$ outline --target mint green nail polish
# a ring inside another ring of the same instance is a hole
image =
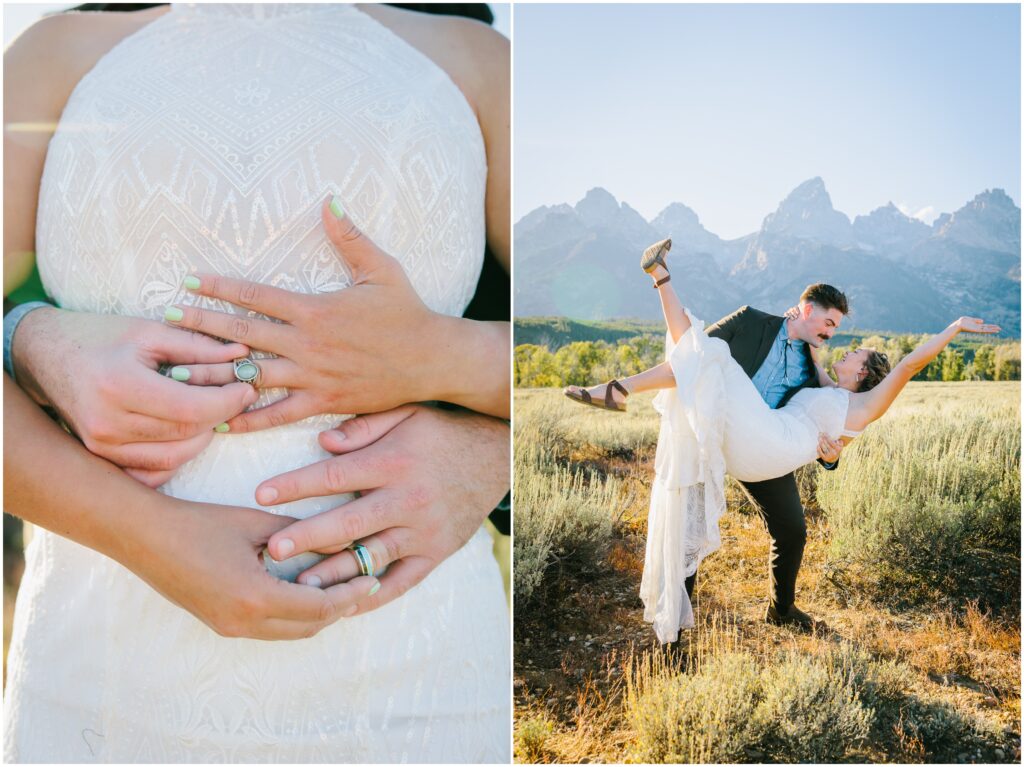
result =
[[[369,592],[369,596],[371,596],[375,594],[380,589],[381,585],[379,581],[374,584],[374,585]]]
[[[230,431],[229,425],[225,422],[218,425],[213,430],[218,433],[226,433]]]
[[[180,382],[184,382],[189,380],[191,376],[190,372],[186,367],[176,366],[171,369],[170,374],[173,379]]]
[[[164,316],[165,320],[175,322],[181,321],[183,318],[183,311],[180,309],[174,306],[166,308]]]
[[[335,194],[330,204],[330,209],[333,215],[338,219],[344,219],[345,214],[340,197]]]
[[[190,275],[185,278],[183,283],[186,288],[190,290],[198,290],[201,285],[199,278],[193,275]]]

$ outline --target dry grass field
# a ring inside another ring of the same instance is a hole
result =
[[[730,507],[722,522],[722,548],[703,563],[695,596],[698,626],[671,652],[659,647],[643,617],[638,593],[658,422],[647,395],[632,398],[628,414],[579,407],[551,389],[517,391],[515,411],[515,631],[516,761],[521,762],[1020,762],[1020,383],[913,383],[890,412],[845,451],[839,469],[830,473],[812,465],[798,474],[808,520],[809,537],[797,590],[797,604],[828,626],[813,635],[767,625],[762,620],[767,594],[767,533],[737,486],[730,489]]]

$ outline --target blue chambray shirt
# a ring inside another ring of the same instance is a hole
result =
[[[804,349],[805,342],[801,340],[790,340],[787,334],[788,318],[782,324],[766,358],[752,379],[753,384],[769,406],[774,409],[788,390],[803,383],[810,378],[811,374],[807,364]]]

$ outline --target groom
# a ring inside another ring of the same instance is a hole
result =
[[[848,311],[848,300],[842,292],[828,284],[813,284],[804,289],[798,305],[799,318],[788,319],[745,306],[707,329],[707,335],[727,341],[733,358],[741,365],[770,408],[782,407],[800,388],[820,386],[808,346],[818,347],[830,339]],[[794,474],[764,481],[740,483],[764,521],[771,539],[769,562],[770,599],[764,620],[775,625],[791,624],[803,629],[812,628],[814,620],[794,605],[795,586],[806,539],[806,525]],[[842,443],[830,441],[828,452],[819,451],[819,462],[828,470],[836,468]],[[685,583],[691,599],[696,576],[695,572]]]

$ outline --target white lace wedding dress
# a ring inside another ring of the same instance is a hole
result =
[[[706,336],[703,322],[686,312],[693,326],[674,345],[669,334],[666,339],[666,360],[670,363],[677,386],[660,391],[652,403],[661,417],[650,508],[644,570],[640,587],[645,619],[651,623],[660,642],[675,641],[681,628],[693,628],[694,619],[684,580],[695,572],[701,560],[720,547],[718,522],[725,509],[725,473],[743,481],[761,481],[782,476],[816,459],[819,432],[834,438],[857,435],[845,428],[850,391],[839,388],[809,388],[799,391],[784,407],[773,410],[768,406],[722,340]]]
[[[319,209],[328,192],[340,195],[352,219],[381,247],[398,258],[428,307],[460,316],[474,292],[484,252],[485,149],[475,115],[454,82],[430,60],[353,5],[177,6],[114,47],[75,87],[49,148],[40,195],[37,236],[39,268],[49,293],[66,309],[162,319],[165,306],[196,300],[182,289],[182,279],[193,270],[213,271],[306,293],[346,288],[346,271],[323,232]],[[338,622],[307,641],[273,642],[222,638],[110,559],[40,529],[31,540],[16,609],[5,699],[5,760],[11,762],[509,762],[511,734],[508,612],[489,536],[482,530],[407,595],[372,613]],[[315,436],[339,418],[328,415],[249,435],[221,435],[162,489],[173,497],[254,507],[254,487],[265,478],[326,458]],[[275,510],[298,518],[312,515],[350,499],[338,496],[283,505]]]

